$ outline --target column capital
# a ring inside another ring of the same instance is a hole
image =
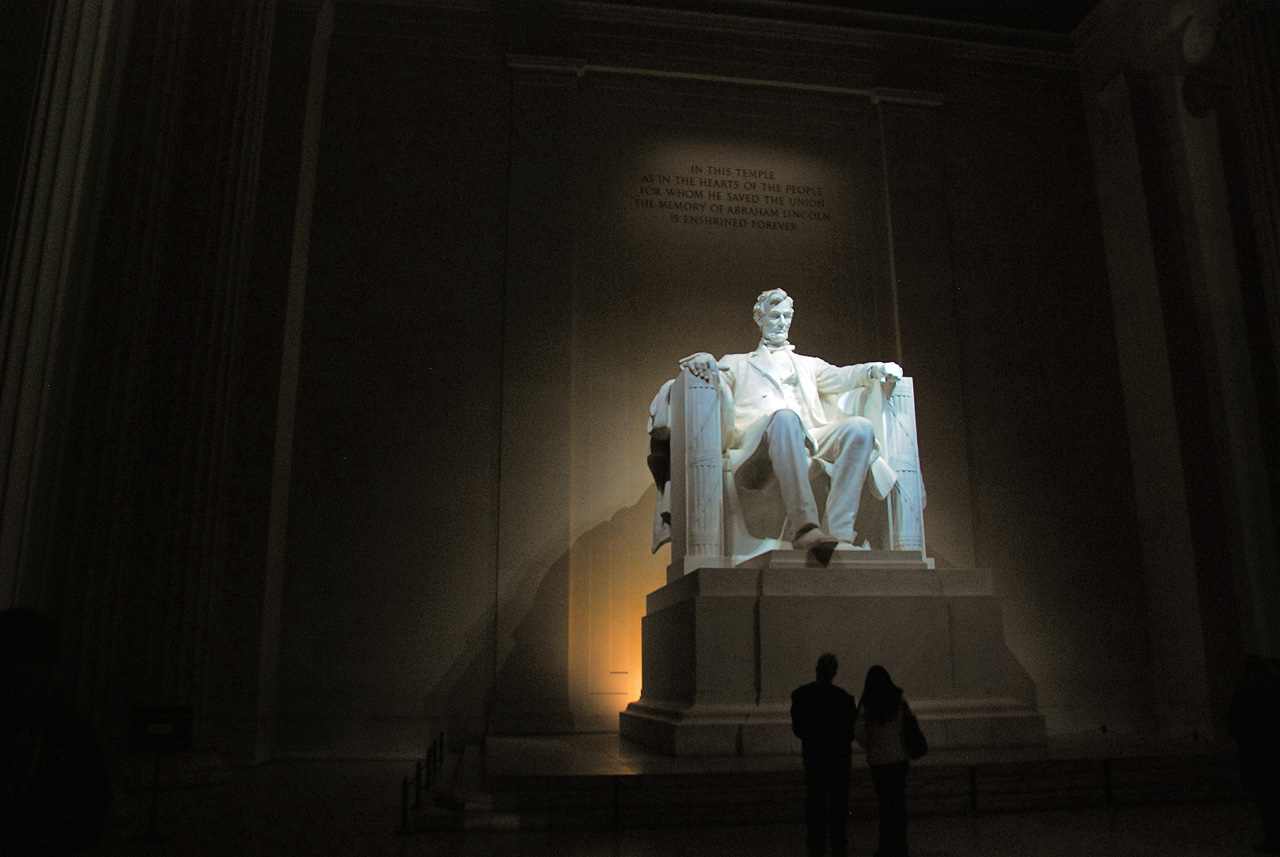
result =
[[[891,104],[903,106],[936,109],[942,106],[945,100],[942,94],[928,91],[901,89],[886,87],[875,87],[871,93],[871,99],[874,104]]]
[[[584,75],[586,68],[586,61],[579,58],[517,54],[507,54],[506,61],[508,68],[526,82],[538,85],[576,87]]]

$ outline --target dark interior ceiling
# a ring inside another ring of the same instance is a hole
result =
[[[899,0],[809,0],[813,5],[885,12],[975,24],[1062,33],[1072,32],[1099,0],[920,0],[916,2],[903,2]]]
[[[1064,34],[1073,30],[1100,0],[915,0],[911,3],[904,0],[604,0],[621,4],[655,6],[693,11],[737,13],[763,17],[833,21],[850,12],[888,13],[953,22]]]

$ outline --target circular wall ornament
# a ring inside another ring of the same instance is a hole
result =
[[[1217,29],[1213,24],[1203,18],[1196,16],[1192,16],[1185,23],[1182,34],[1182,51],[1184,59],[1190,64],[1197,65],[1205,61],[1210,55],[1216,45],[1218,36]]]

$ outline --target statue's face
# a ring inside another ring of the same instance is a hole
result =
[[[759,320],[762,337],[767,344],[774,345],[781,345],[787,342],[793,315],[793,301],[789,298],[771,307]]]

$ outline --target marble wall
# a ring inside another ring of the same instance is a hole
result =
[[[1054,729],[1142,728],[1148,660],[1121,396],[1114,383],[1116,357],[1078,83],[1064,47],[978,51],[908,37],[797,27],[784,38],[762,23],[732,35],[712,16],[673,22],[593,8],[576,20],[538,21],[511,31],[566,36],[548,56],[545,40],[516,46],[491,42],[482,17],[439,12],[391,22],[385,12],[339,6],[327,75],[300,372],[281,633],[281,712],[298,750],[337,752],[355,739],[385,746],[398,718],[443,717],[459,732],[616,729],[616,712],[639,694],[639,626],[644,594],[662,583],[664,558],[646,552],[653,491],[644,463],[647,401],[685,353],[752,348],[751,302],[761,289],[780,284],[797,297],[796,344],[836,362],[898,358],[917,380],[930,547],[941,567],[991,567],[1006,603],[1009,638]]]
[[[1274,382],[1268,259],[1265,208],[1233,159],[1230,141],[1259,137],[1259,105],[1233,101],[1224,124],[1183,105],[1185,69],[1166,69],[1164,45],[1181,24],[1095,15],[1072,40],[865,13],[771,8],[775,17],[646,9],[623,4],[137,0],[58,4],[43,51],[65,54],[14,84],[4,102],[35,104],[27,132],[0,134],[0,192],[18,194],[5,271],[5,456],[0,599],[51,611],[75,636],[65,678],[117,746],[127,707],[140,701],[195,703],[201,740],[245,761],[281,754],[358,756],[415,754],[442,727],[457,741],[489,732],[609,731],[640,688],[640,624],[645,594],[664,583],[665,552],[648,554],[653,490],[644,462],[646,405],[682,355],[750,349],[754,295],[776,285],[796,296],[796,346],[836,362],[895,359],[915,378],[929,550],[940,568],[990,568],[1016,667],[1054,735],[1208,731],[1239,652],[1275,638],[1274,458],[1261,427]],[[1250,17],[1236,17],[1237,55],[1269,63]],[[43,13],[20,20],[27,57]],[[1208,74],[1195,91],[1223,94],[1225,78]],[[1212,367],[1248,366],[1214,387]]]

